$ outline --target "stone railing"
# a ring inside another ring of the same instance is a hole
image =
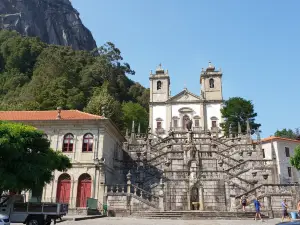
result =
[[[256,198],[264,202],[265,211],[266,210],[277,210],[281,208],[280,203],[283,199],[284,198],[289,198],[289,203],[288,203],[291,207],[292,208],[296,206],[296,202],[299,198],[300,185],[296,184],[263,184],[254,188],[249,191],[234,197],[235,200],[233,201],[235,205],[233,206],[233,210],[238,210],[236,209],[241,208],[240,200],[242,196],[246,196],[249,203],[251,204],[254,200]]]
[[[105,186],[105,192],[106,196],[130,196],[134,197],[138,199],[144,203],[149,205],[153,207],[158,207],[159,197],[154,195],[149,192],[142,189],[135,185],[131,184],[122,184],[120,185],[111,185]]]

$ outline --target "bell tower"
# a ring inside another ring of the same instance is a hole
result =
[[[151,70],[149,81],[150,79],[150,103],[165,102],[169,99],[170,93],[170,78],[168,72],[168,70],[165,71],[160,64],[156,70],[155,75],[154,73],[153,75]]]
[[[223,101],[222,88],[222,74],[221,69],[217,71],[210,61],[208,67],[204,70],[203,68],[200,76],[201,92],[201,97],[203,101],[200,106],[203,115],[201,121],[205,130],[220,130],[220,124],[222,121],[221,109]]]
[[[150,83],[150,91],[149,114],[149,125],[153,133],[155,130],[160,133],[167,129],[167,126],[169,126],[171,115],[171,108],[167,105],[166,101],[170,98],[170,78],[168,72],[168,70],[164,70],[160,64],[153,75],[152,70],[149,77]]]
[[[209,61],[209,64],[206,70],[202,70],[200,78],[201,90],[201,94],[202,98],[209,101],[212,100],[217,100],[221,101],[223,100],[222,89],[222,72],[220,71],[215,70],[215,67]]]

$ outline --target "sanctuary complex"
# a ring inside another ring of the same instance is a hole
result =
[[[170,77],[168,71],[159,66],[150,76],[149,128],[145,134],[135,129],[137,121],[133,121],[131,131],[124,137],[110,119],[101,116],[89,114],[75,110],[39,111],[22,111],[0,112],[0,120],[6,120],[28,124],[44,131],[54,150],[61,151],[70,158],[73,167],[64,173],[55,171],[52,182],[39,191],[32,190],[27,194],[30,201],[45,201],[69,203],[69,210],[77,214],[86,213],[92,210],[96,211],[106,204],[110,211],[122,215],[160,217],[167,216],[180,217],[189,216],[196,217],[215,216],[228,218],[230,215],[236,218],[241,208],[240,200],[244,195],[250,202],[257,198],[264,204],[264,216],[273,217],[281,210],[280,202],[286,197],[290,206],[294,206],[299,199],[299,173],[290,167],[288,160],[298,142],[291,140],[274,138],[262,139],[258,130],[254,136],[248,121],[246,130],[242,130],[239,123],[237,133],[230,132],[226,137],[220,128],[222,119],[220,110],[223,102],[222,87],[222,72],[209,63],[208,67],[202,70],[200,76],[201,89],[199,95],[191,93],[186,89],[174,96],[170,95]]]

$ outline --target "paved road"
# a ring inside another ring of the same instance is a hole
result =
[[[266,220],[265,222],[261,223],[261,221],[247,220],[242,220],[244,221],[238,220],[169,220],[161,219],[163,220],[151,219],[145,219],[125,218],[121,218],[115,217],[117,218],[104,218],[88,220],[80,221],[67,221],[59,224],[64,225],[83,225],[81,224],[88,225],[253,225],[257,224],[274,225],[280,222],[280,219],[278,219]]]

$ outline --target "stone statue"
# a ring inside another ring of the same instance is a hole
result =
[[[191,120],[187,118],[186,121],[186,129],[187,127],[188,131],[191,131],[192,125],[193,124],[192,120]]]

